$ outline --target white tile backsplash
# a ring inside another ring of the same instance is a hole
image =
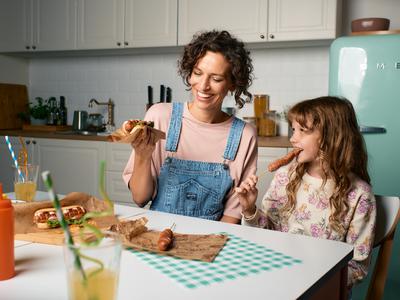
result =
[[[143,118],[147,96],[147,86],[152,84],[154,101],[159,101],[159,85],[163,84],[172,88],[173,101],[186,101],[190,99],[190,93],[186,91],[182,80],[177,74],[177,62],[180,56],[177,49],[176,53],[123,55],[119,56],[75,57],[53,58],[32,58],[29,67],[29,93],[31,102],[35,97],[65,96],[68,110],[68,123],[72,123],[73,110],[84,110],[103,113],[107,120],[107,111],[105,106],[88,109],[88,103],[91,98],[95,98],[101,102],[106,102],[110,97],[115,103],[115,120],[117,127],[127,118]],[[249,90],[253,93],[265,93],[270,95],[270,108],[279,111],[283,110],[287,106],[304,99],[325,95],[328,91],[328,81],[329,47],[307,47],[272,49],[257,49],[251,50],[254,68],[254,77],[253,84]],[[251,104],[243,108],[238,114],[240,116],[253,115],[253,109]],[[233,105],[232,97],[227,97],[225,106]]]

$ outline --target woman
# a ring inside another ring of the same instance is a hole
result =
[[[253,69],[250,57],[243,44],[225,31],[211,31],[196,35],[184,49],[183,57],[179,62],[179,73],[192,93],[192,100],[188,103],[162,103],[154,105],[146,112],[145,120],[154,121],[154,127],[167,133],[167,138],[157,143],[149,135],[132,143],[133,151],[124,171],[123,178],[131,191],[134,202],[140,206],[144,206],[152,199],[151,209],[190,216],[239,224],[241,217],[241,208],[233,189],[245,178],[256,171],[257,143],[255,128],[234,117],[222,112],[222,103],[228,92],[234,93],[236,104],[241,107],[252,98],[248,88],[252,82],[251,75]],[[242,93],[247,100],[241,98]]]

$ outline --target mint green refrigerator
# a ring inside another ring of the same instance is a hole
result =
[[[400,196],[400,35],[365,35],[357,36],[342,37],[335,40],[330,47],[329,95],[342,96],[350,100],[355,108],[359,124],[367,146],[369,171],[371,178],[374,193],[389,196]],[[390,271],[385,290],[385,299],[396,299],[400,293],[400,228],[397,228],[397,233],[392,254]],[[356,288],[352,299],[363,299],[366,283],[363,287]]]

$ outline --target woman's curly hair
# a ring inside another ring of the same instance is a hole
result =
[[[316,130],[320,132],[320,141],[319,158],[321,169],[324,171],[323,186],[329,177],[335,182],[335,189],[329,200],[330,205],[332,212],[329,218],[331,228],[339,232],[344,232],[342,218],[347,214],[349,207],[347,200],[347,196],[351,187],[351,181],[350,174],[354,174],[366,182],[370,184],[370,178],[367,169],[367,155],[365,143],[362,135],[359,131],[356,115],[350,100],[327,96],[303,101],[298,103],[291,108],[288,113],[288,120],[290,125],[295,121],[299,123],[302,127],[312,130]],[[294,209],[296,201],[296,193],[300,186],[303,176],[307,169],[307,163],[298,163],[290,172],[290,181],[286,188],[288,198],[287,202],[281,210],[282,216],[287,218],[290,212]]]
[[[189,81],[193,70],[197,62],[201,58],[209,51],[222,54],[226,58],[230,65],[230,79],[235,89],[235,97],[236,105],[240,108],[242,108],[245,102],[250,102],[252,97],[248,90],[249,87],[252,83],[252,76],[253,68],[252,61],[250,57],[250,52],[245,49],[244,43],[231,36],[229,32],[223,31],[211,30],[213,31],[201,32],[195,35],[190,43],[184,47],[184,52],[182,58],[178,62],[178,73],[183,78],[185,85],[189,87],[190,85]],[[243,94],[247,97],[244,99],[240,96]]]

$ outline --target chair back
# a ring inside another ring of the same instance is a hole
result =
[[[375,231],[374,248],[380,245],[386,237],[387,237],[395,230],[399,220],[400,214],[400,197],[395,197],[383,196],[375,195],[377,210],[376,228]]]
[[[395,230],[400,218],[400,197],[392,197],[376,195],[377,214],[375,235],[374,244],[374,248],[379,246],[380,248],[375,264],[372,277],[369,286],[367,296],[367,300],[377,300],[382,299],[387,276],[394,238]]]

